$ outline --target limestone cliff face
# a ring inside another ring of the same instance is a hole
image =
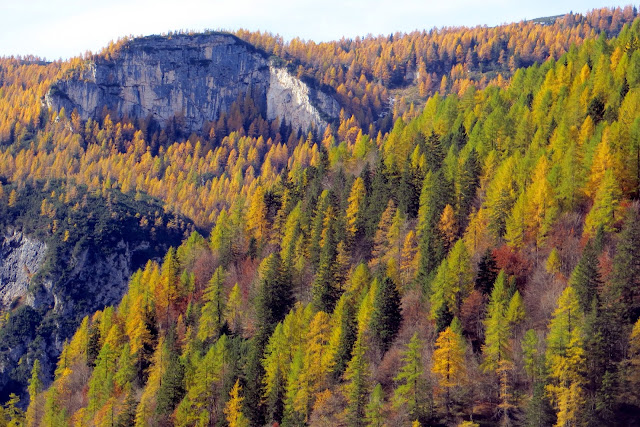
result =
[[[181,35],[170,37],[152,36],[129,41],[108,59],[101,57],[88,65],[88,69],[67,79],[56,82],[46,96],[46,102],[53,109],[65,108],[69,112],[76,108],[83,119],[98,117],[105,106],[122,116],[145,118],[152,115],[162,126],[175,117],[189,132],[198,132],[206,121],[216,120],[222,112],[226,112],[234,101],[249,94],[269,118],[284,118],[296,127],[306,129],[309,125],[324,126],[327,119],[338,117],[339,109],[337,102],[329,96],[314,90],[282,69],[274,69],[265,53],[231,35],[215,33],[196,35]]]
[[[290,74],[284,68],[276,68],[272,66],[270,70],[270,82],[267,94],[267,118],[272,120],[278,117],[289,123],[295,128],[307,129],[310,124],[321,130],[327,123],[327,118],[335,118],[339,116],[340,107],[336,100],[329,95],[310,87]]]
[[[46,278],[39,286],[31,286],[33,276],[42,269],[47,254],[48,244],[15,230],[4,234],[0,239],[0,314],[16,305],[38,314],[39,319],[49,319],[47,333],[40,332],[40,339],[34,340],[36,330],[23,331],[19,341],[4,342],[0,354],[0,393],[15,392],[24,392],[24,385],[16,372],[19,362],[29,351],[37,353],[43,369],[43,380],[48,383],[65,340],[69,339],[83,317],[119,301],[126,290],[128,281],[134,267],[134,259],[140,252],[149,249],[149,242],[143,241],[133,243],[120,240],[107,257],[88,249],[81,252],[70,261],[73,268],[65,278],[55,277]]]
[[[21,302],[27,295],[28,287],[31,277],[39,270],[44,258],[47,246],[44,243],[26,236],[22,233],[17,231],[12,231],[3,237],[0,241],[0,310],[5,310],[15,303]]]

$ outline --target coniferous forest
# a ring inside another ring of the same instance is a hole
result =
[[[137,258],[125,294],[84,318],[18,299],[1,309],[0,364],[6,365],[18,345],[23,352],[3,390],[0,426],[498,426],[640,426],[640,16],[632,6],[492,27],[446,28],[318,43],[241,30],[233,35],[278,60],[296,77],[333,94],[341,106],[340,116],[324,128],[296,129],[285,121],[269,120],[251,97],[238,98],[224,114],[190,134],[175,123],[162,127],[151,119],[120,117],[105,108],[98,118],[83,119],[77,111],[53,110],[42,101],[54,82],[79,70],[95,58],[117,57],[129,38],[71,60],[48,62],[36,57],[0,58],[0,231],[19,229],[48,243],[43,269],[31,278],[30,293],[51,282],[61,288],[74,269],[67,261],[88,249],[97,258],[110,256],[121,239],[152,242]],[[66,331],[56,347],[45,338],[56,328]],[[71,289],[69,299],[90,300],[80,287]],[[46,351],[58,351],[53,365],[42,357]]]

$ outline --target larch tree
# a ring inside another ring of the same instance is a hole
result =
[[[388,234],[391,228],[396,211],[396,207],[392,199],[387,202],[387,206],[382,215],[375,234],[374,243],[374,247],[372,253],[372,257],[369,263],[369,268],[373,271],[378,271],[378,269],[382,268],[384,262],[385,256],[389,249],[390,243],[388,240]]]
[[[384,393],[382,387],[379,382],[373,389],[370,395],[365,414],[366,418],[366,423],[367,427],[382,427],[384,424],[383,408],[384,406]]]
[[[575,290],[570,285],[560,296],[550,324],[547,339],[546,357],[549,375],[549,383],[546,388],[552,397],[552,401],[557,411],[557,419],[556,426],[567,426],[574,425],[579,422],[581,409],[584,402],[583,381],[582,373],[585,368],[585,358],[582,332],[583,314]]]
[[[442,212],[439,220],[438,227],[443,239],[445,246],[445,252],[448,252],[453,245],[456,238],[458,234],[458,226],[456,221],[456,217],[453,209],[451,205],[447,204]]]
[[[265,353],[265,357],[263,361],[265,373],[264,380],[264,396],[267,406],[267,414],[269,422],[281,422],[284,412],[285,382],[289,372],[290,356],[287,347],[289,343],[285,334],[282,323],[279,323],[270,338]]]
[[[241,388],[239,382],[238,378],[229,394],[230,398],[226,404],[224,411],[229,427],[249,427],[249,422],[242,412],[242,402],[244,398],[240,396]]]
[[[491,372],[496,374],[498,379],[499,412],[504,422],[509,421],[510,412],[513,407],[509,381],[509,375],[513,367],[511,339],[511,328],[512,324],[508,318],[508,295],[504,270],[499,274],[491,294],[487,311],[487,318],[485,319],[486,335],[483,351],[484,360],[482,366],[484,372]],[[517,298],[514,302],[513,312],[514,322],[519,322],[520,316]]]
[[[251,198],[247,215],[247,226],[249,234],[259,242],[266,236],[268,224],[267,223],[267,210],[265,202],[265,191],[262,186],[258,185]]]
[[[417,242],[414,230],[410,230],[405,237],[401,254],[400,273],[401,286],[403,290],[413,281],[418,266],[417,249]]]
[[[29,400],[29,405],[26,412],[26,422],[27,426],[35,426],[39,424],[39,421],[42,414],[38,407],[39,404],[37,400],[38,397],[42,391],[43,387],[43,383],[41,379],[41,367],[39,359],[36,359],[33,364],[30,381],[28,386]]]
[[[605,172],[595,195],[594,203],[585,220],[584,236],[594,237],[596,233],[601,227],[605,232],[610,232],[614,231],[614,224],[620,219],[619,206],[622,196],[619,184],[611,169]]]
[[[197,335],[198,339],[204,342],[217,337],[223,325],[225,318],[225,305],[223,287],[225,274],[221,265],[214,272],[205,290],[203,300],[205,303],[202,309],[198,325],[198,331]]]
[[[428,393],[426,381],[423,374],[422,350],[423,344],[415,332],[402,356],[402,367],[394,379],[397,385],[394,391],[394,406],[398,408],[406,408],[411,418],[414,419],[423,420],[427,414],[427,399]]]
[[[431,369],[432,373],[436,375],[441,394],[444,391],[444,404],[448,415],[450,413],[451,393],[452,389],[461,385],[467,380],[467,374],[465,360],[466,345],[464,339],[459,332],[449,326],[439,334],[435,344],[435,349],[432,356],[433,364]]]
[[[358,177],[354,180],[348,200],[348,206],[346,212],[347,235],[350,243],[351,243],[360,229],[361,231],[363,224],[363,212],[364,214],[366,191],[364,181],[361,177]]]

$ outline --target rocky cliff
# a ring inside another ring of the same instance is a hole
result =
[[[121,300],[131,273],[151,259],[160,261],[170,246],[176,246],[195,229],[186,218],[163,211],[162,205],[154,199],[111,191],[107,195],[91,193],[84,187],[75,187],[78,204],[64,202],[64,198],[52,197],[51,193],[62,195],[66,188],[62,182],[52,180],[47,183],[27,183],[17,190],[16,205],[10,207],[0,199],[0,401],[6,401],[11,391],[23,395],[34,359],[40,359],[45,383],[52,379],[53,369],[65,340],[70,338],[84,316]],[[42,199],[50,200],[54,217],[40,215]],[[55,221],[60,224],[74,224],[65,231],[62,226],[54,230],[47,225]],[[151,218],[153,226],[141,225],[141,217]]]
[[[134,39],[126,43],[113,54],[99,57],[86,65],[86,69],[54,84],[45,99],[52,109],[77,110],[83,119],[95,118],[106,108],[122,116],[145,118],[151,116],[162,125],[176,116],[189,132],[199,132],[205,122],[215,120],[239,98],[250,94],[267,117],[284,119],[295,127],[305,129],[312,125],[323,128],[328,120],[338,117],[340,107],[332,96],[313,89],[284,70],[276,68],[265,53],[229,34],[215,33],[166,37],[157,36]]]
[[[0,241],[0,311],[9,309],[12,306],[24,301],[27,296],[28,287],[32,276],[38,272],[43,261],[47,247],[45,243],[28,237],[22,233],[17,231],[11,231],[4,236]],[[34,301],[30,301],[32,305]]]

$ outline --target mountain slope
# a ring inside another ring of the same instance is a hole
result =
[[[446,30],[444,41],[484,34],[470,52],[507,44],[489,55],[479,80],[459,78],[459,68],[447,70],[444,91],[424,99],[424,108],[412,108],[398,100],[393,110],[374,118],[361,100],[379,88],[403,90],[386,80],[373,84],[366,70],[356,78],[359,60],[349,69],[327,64],[328,79],[334,67],[338,98],[352,100],[336,125],[305,134],[266,116],[246,97],[202,133],[186,138],[170,127],[160,129],[143,120],[106,116],[84,121],[76,114],[47,112],[25,132],[15,125],[0,159],[0,173],[15,185],[54,175],[85,184],[92,191],[143,197],[144,192],[163,200],[167,211],[180,212],[200,226],[178,249],[167,251],[162,262],[149,262],[132,276],[121,302],[87,316],[62,351],[51,387],[42,388],[39,362],[23,362],[32,372],[26,421],[37,425],[266,425],[412,425],[633,425],[639,423],[640,239],[640,143],[640,21],[630,8],[595,11],[585,17],[569,15],[544,28],[529,22],[490,29]],[[346,57],[332,49],[351,45],[347,41],[318,45],[295,42],[271,45],[302,75],[321,65],[322,54],[296,64],[294,56],[325,49],[338,63]],[[555,35],[535,39],[542,62],[507,71],[497,52],[519,52],[526,34]],[[32,313],[19,305],[9,313],[10,332],[35,324]],[[402,47],[412,35],[366,41],[373,53]],[[404,74],[411,62],[393,54],[372,62]],[[592,28],[616,28],[617,37],[596,36]],[[9,419],[22,417],[8,402]],[[428,48],[415,50],[422,60],[429,59]],[[456,43],[430,47],[445,53]],[[366,91],[339,85],[357,81]],[[52,198],[39,206],[46,218]],[[70,164],[69,173],[59,171],[59,164]],[[267,44],[271,38],[248,34]],[[632,23],[622,28],[622,15]]]

